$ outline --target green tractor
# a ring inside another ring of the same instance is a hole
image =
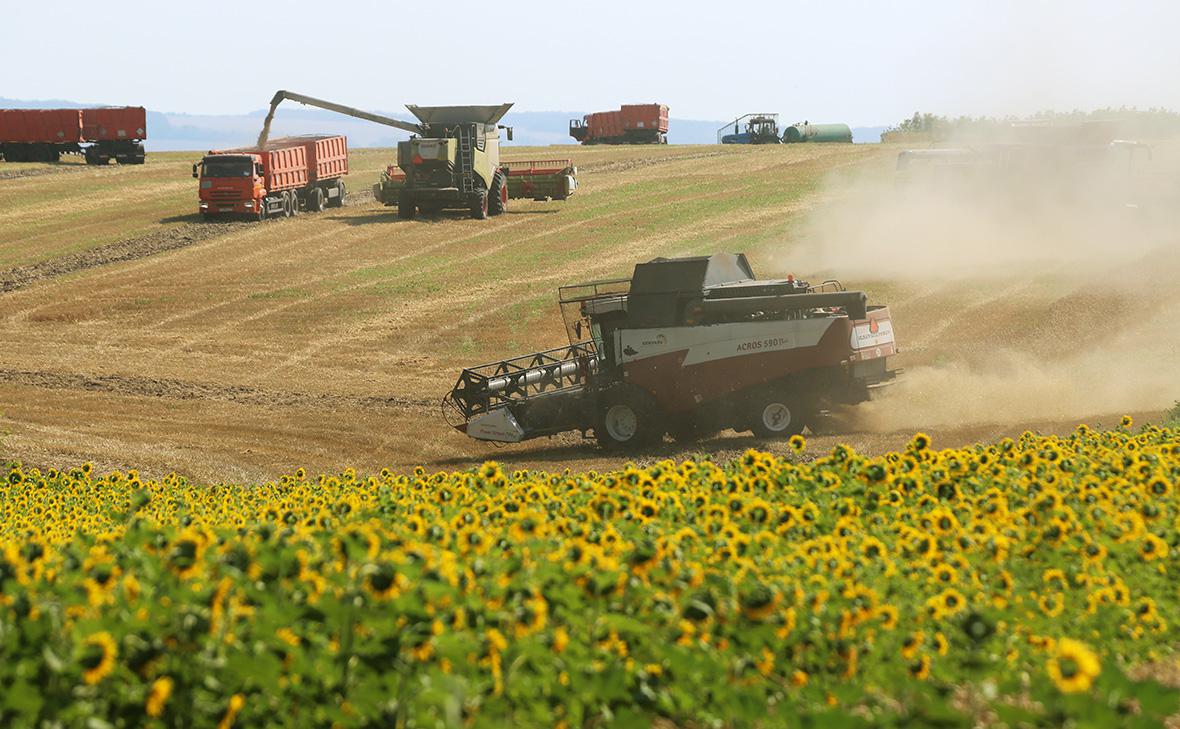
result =
[[[407,109],[418,119],[418,123],[407,122],[287,91],[278,91],[271,102],[271,117],[279,103],[286,99],[409,131],[415,136],[398,143],[397,166],[401,172],[387,171],[373,191],[377,199],[387,205],[397,205],[400,218],[411,219],[418,212],[433,214],[444,209],[460,209],[469,211],[472,218],[482,219],[505,212],[509,195],[507,175],[500,162],[499,129],[506,129],[508,140],[512,140],[512,128],[497,125],[513,104],[460,106],[425,106],[407,105]]]

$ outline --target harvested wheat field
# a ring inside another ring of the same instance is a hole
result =
[[[982,240],[919,240],[898,225],[897,215],[925,215],[890,202],[893,149],[842,144],[777,148],[661,147],[573,149],[583,187],[567,202],[514,201],[507,215],[485,222],[454,215],[405,222],[374,200],[368,189],[390,158],[386,149],[353,152],[349,204],[342,209],[261,223],[199,221],[187,153],[153,154],[143,167],[88,168],[82,165],[0,165],[0,322],[7,345],[0,355],[0,395],[6,455],[30,464],[81,463],[214,480],[270,478],[298,464],[314,470],[432,467],[449,469],[492,458],[511,465],[601,467],[613,462],[575,435],[498,448],[472,441],[447,427],[437,406],[461,367],[564,344],[555,288],[561,284],[628,275],[633,264],[656,256],[746,251],[759,273],[815,280],[834,276],[892,307],[907,376],[877,401],[832,415],[811,442],[821,446],[839,439],[872,452],[900,445],[919,427],[949,446],[1034,429],[1068,431],[1077,421],[1112,422],[1125,411],[1149,419],[1169,404],[1161,387],[1175,361],[1179,297],[1169,283],[1180,268],[1175,246],[1113,249],[1079,257],[1057,242],[1044,248],[1062,264],[1030,270],[1016,254],[976,267],[994,249]],[[756,441],[730,432],[700,444],[702,451],[737,454]],[[680,456],[685,448],[669,442],[638,460]],[[539,156],[528,148],[512,150],[508,158]]]

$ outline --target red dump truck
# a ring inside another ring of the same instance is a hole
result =
[[[301,209],[312,212],[343,205],[346,189],[342,178],[348,173],[348,153],[346,136],[308,135],[269,140],[264,148],[245,148],[211,151],[198,163],[193,165],[193,177],[199,179],[199,213],[206,219],[221,216],[245,216],[260,220],[275,215],[289,217],[297,214]]]
[[[10,162],[57,162],[63,154],[82,154],[88,164],[108,164],[112,158],[121,164],[143,164],[145,160],[143,141],[146,137],[146,110],[142,107],[107,107],[88,109],[0,109],[0,156]]]
[[[618,111],[596,112],[570,121],[570,136],[583,144],[666,144],[669,125],[669,107],[661,104],[640,104],[636,105],[623,105]]]

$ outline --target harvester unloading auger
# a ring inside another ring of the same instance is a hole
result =
[[[511,191],[509,167],[501,163],[499,129],[505,129],[510,142],[513,129],[498,124],[513,105],[509,103],[494,105],[434,106],[405,105],[419,122],[404,121],[281,89],[274,96],[259,144],[263,143],[275,110],[283,100],[291,100],[410,132],[414,137],[398,143],[397,164],[400,175],[388,171],[374,188],[375,198],[388,205],[397,205],[400,218],[413,218],[417,212],[432,214],[444,209],[466,209],[474,219],[483,219],[506,212],[509,197],[537,197],[543,193],[548,197],[564,199],[576,188],[576,169],[566,160],[563,165],[540,168],[533,161],[511,164],[520,179]]]
[[[868,306],[864,292],[846,290],[834,280],[815,287],[797,280],[757,280],[744,254],[718,254],[708,257],[658,259],[636,265],[632,278],[561,287],[559,299],[570,342],[569,346],[464,369],[443,402],[449,423],[472,438],[509,443],[572,430],[593,435],[602,446],[642,446],[658,440],[666,433],[685,439],[728,428],[753,431],[759,437],[785,437],[799,433],[829,404],[866,401],[870,390],[895,378],[886,360],[897,352],[889,312],[885,306]]]

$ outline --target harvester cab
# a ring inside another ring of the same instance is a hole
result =
[[[893,379],[886,360],[897,352],[888,308],[868,305],[864,292],[848,291],[833,280],[816,287],[795,279],[758,280],[744,254],[718,254],[706,257],[655,260],[636,265],[632,277],[561,287],[559,301],[570,345],[465,369],[443,403],[451,425],[475,439],[510,442],[568,431],[590,434],[603,446],[643,446],[667,434],[689,438],[727,428],[750,430],[761,437],[784,437],[798,433],[830,404],[863,402],[871,390]]]

